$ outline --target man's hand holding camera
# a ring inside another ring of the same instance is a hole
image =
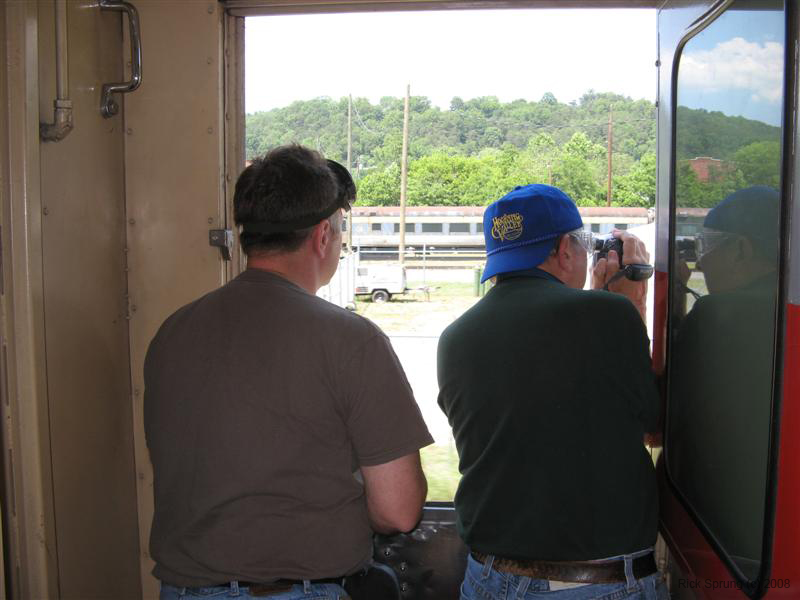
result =
[[[621,268],[619,253],[613,249],[609,250],[607,256],[599,259],[592,269],[592,289],[603,289],[607,286],[609,291],[624,295],[629,298],[646,322],[646,310],[647,280],[632,280],[626,277],[616,277],[619,271],[627,265],[638,264],[645,265],[649,263],[650,257],[643,242],[638,238],[626,231],[614,230],[613,234],[614,238],[621,240],[623,247]]]

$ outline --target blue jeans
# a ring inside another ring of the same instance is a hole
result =
[[[627,582],[604,584],[589,584],[576,587],[572,584],[552,583],[546,580],[502,573],[491,568],[492,557],[482,564],[469,555],[464,580],[461,587],[461,600],[615,600],[619,599],[634,600],[669,600],[668,592],[661,573],[657,573],[637,580],[630,574]],[[626,567],[626,572],[630,573],[632,569]]]
[[[349,600],[349,597],[341,586],[331,583],[322,583],[316,584],[308,582],[294,585],[290,591],[282,592],[265,596],[252,596],[247,587],[239,587],[236,582],[232,582],[228,585],[207,587],[179,587],[166,584],[161,584],[160,600],[190,600],[196,598],[220,599],[235,598],[242,600],[249,600],[254,598],[272,600]]]

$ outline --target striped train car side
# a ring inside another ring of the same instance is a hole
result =
[[[406,208],[405,229],[405,242],[407,246],[415,247],[428,246],[471,249],[484,247],[482,223],[484,206],[415,206]],[[395,248],[399,246],[400,207],[357,207],[352,208],[352,246],[366,248]],[[651,209],[640,207],[578,207],[586,229],[598,234],[608,233],[614,228],[624,229],[653,222],[653,213]]]

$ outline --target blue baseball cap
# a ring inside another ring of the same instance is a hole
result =
[[[753,186],[748,188],[741,189],[729,195],[717,205],[709,211],[704,221],[704,227],[751,237],[756,237],[765,240],[777,240],[780,209],[780,198],[777,190],[767,186]]]
[[[486,208],[483,218],[483,222],[487,259],[481,282],[499,274],[533,268],[539,265],[547,258],[554,246],[553,240],[563,234],[583,227],[582,219],[573,201],[560,189],[543,183],[518,187]]]

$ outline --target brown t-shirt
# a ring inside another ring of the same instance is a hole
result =
[[[432,442],[399,362],[386,336],[371,322],[305,292],[283,278],[264,271],[248,270],[226,285],[177,311],[165,321],[149,348],[145,364],[145,430],[154,470],[155,511],[150,542],[156,577],[172,585],[199,586],[234,580],[269,582],[278,578],[311,579],[333,577],[357,571],[371,558],[372,545],[363,486],[353,475],[357,467],[382,464],[413,452]]]

